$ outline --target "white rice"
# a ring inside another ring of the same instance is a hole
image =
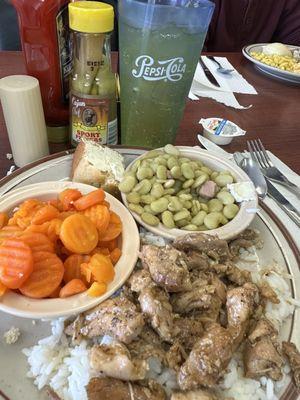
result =
[[[63,332],[64,326],[64,319],[59,319],[51,322],[52,330],[52,335],[39,341],[38,344],[29,349],[24,349],[23,352],[27,357],[30,368],[27,376],[34,379],[34,383],[40,390],[46,386],[50,387],[59,395],[62,400],[87,400],[86,386],[93,375],[89,365],[89,347],[93,344],[82,341],[80,345],[74,346],[69,341]],[[264,377],[258,381],[244,377],[242,357],[242,351],[235,353],[228,367],[228,371],[219,386],[219,398],[230,397],[237,400],[278,400],[278,394],[287,383],[289,379],[288,374],[290,370],[286,364],[283,369],[283,380],[276,382]],[[261,268],[255,247],[246,250],[241,249],[239,267],[250,271],[254,282],[259,282],[263,276],[275,291],[280,300],[280,304],[267,303],[266,310],[266,316],[280,329],[282,323],[293,313],[295,305],[299,305],[299,300],[291,299],[290,287],[277,266],[265,276],[266,269]],[[162,385],[169,396],[173,390],[178,390],[176,374],[173,370],[163,367],[161,363],[157,358],[152,357],[148,359],[149,369],[147,375],[147,379],[154,379]],[[166,244],[165,240],[145,231],[141,236],[143,242],[162,246]],[[113,339],[107,335],[95,342],[100,343],[110,344]]]

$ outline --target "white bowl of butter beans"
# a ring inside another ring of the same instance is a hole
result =
[[[172,239],[189,232],[201,231],[208,234],[218,235],[219,238],[226,239],[233,238],[249,226],[255,215],[254,211],[257,207],[257,197],[253,200],[237,203],[227,188],[227,184],[250,181],[249,177],[238,167],[228,160],[196,147],[167,145],[163,148],[152,150],[139,157],[129,165],[119,186],[124,204],[128,207],[137,222],[150,231],[165,238]]]

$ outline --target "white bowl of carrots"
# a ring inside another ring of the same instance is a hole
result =
[[[101,189],[78,183],[57,181],[32,184],[6,194],[0,200],[0,310],[17,316],[31,318],[53,318],[79,313],[95,306],[110,296],[123,285],[131,273],[137,260],[139,248],[139,232],[133,217],[121,202]]]

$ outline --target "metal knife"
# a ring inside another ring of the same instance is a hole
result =
[[[268,193],[267,193],[276,203],[283,211],[285,211],[288,216],[295,222],[298,227],[300,227],[300,214],[292,204],[278,191],[270,181],[266,178],[266,180],[268,188]]]
[[[221,87],[220,85],[214,76],[209,69],[205,64],[200,55],[199,62],[199,63],[203,70],[206,77],[214,86]]]
[[[228,159],[233,159],[233,155],[230,153],[229,153],[222,149],[222,148],[203,136],[199,134],[198,134],[197,138],[202,145],[206,149],[213,152],[220,154],[224,157]]]

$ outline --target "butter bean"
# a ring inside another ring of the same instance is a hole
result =
[[[154,183],[153,185],[150,193],[153,197],[158,198],[162,197],[164,193],[164,189],[162,185],[163,184],[158,183]]]
[[[132,192],[127,194],[126,199],[128,203],[139,204],[141,196],[136,192]]]
[[[202,184],[208,180],[208,175],[206,174],[204,174],[197,177],[192,186],[193,188],[197,188],[201,186]]]
[[[184,209],[178,212],[174,215],[174,221],[177,221],[188,218],[190,216],[190,212],[186,209]]]
[[[182,188],[185,189],[192,187],[194,183],[194,179],[190,179],[186,180],[182,185]]]
[[[191,231],[197,231],[198,229],[199,228],[195,225],[193,224],[189,224],[184,226],[180,229]]]
[[[156,200],[151,203],[150,206],[153,211],[158,213],[162,213],[163,211],[167,210],[169,201],[165,198],[163,197],[161,198]]]
[[[239,207],[235,204],[229,204],[224,207],[223,212],[224,216],[228,219],[233,219],[235,217],[239,210]]]
[[[180,155],[180,151],[174,146],[172,144],[168,144],[164,146],[164,151],[168,154],[176,156],[179,156]]]
[[[168,189],[174,186],[175,182],[175,180],[173,179],[168,179],[164,184],[164,188]]]
[[[163,212],[161,216],[162,218],[162,222],[166,227],[171,229],[174,228],[175,228],[175,223],[174,221],[172,212],[171,212],[167,210]]]
[[[223,206],[222,202],[218,199],[212,199],[208,201],[207,205],[210,212],[218,212],[222,211],[223,207]]]
[[[195,175],[194,176],[194,171],[190,164],[186,162],[181,164],[181,171],[183,176],[187,179],[194,179]]]
[[[146,179],[145,179],[141,181],[133,188],[134,193],[135,192],[137,192],[142,195],[150,192],[152,186],[150,181]]]
[[[156,172],[157,178],[161,180],[166,180],[167,178],[167,168],[163,165],[159,165]]]
[[[160,223],[159,218],[149,213],[145,212],[141,214],[141,218],[143,222],[152,226],[156,226]]]
[[[152,169],[153,168],[142,166],[138,169],[138,170],[136,174],[137,179],[140,181],[147,178],[152,178],[154,173]]]
[[[141,206],[137,204],[129,203],[128,206],[129,209],[134,212],[140,215],[144,212],[143,206],[142,208]]]
[[[135,186],[137,182],[136,178],[132,176],[127,176],[120,182],[119,186],[119,190],[123,193],[127,193],[131,192],[131,191]]]
[[[199,226],[203,224],[204,222],[204,218],[206,217],[207,213],[204,211],[199,211],[197,215],[192,218],[192,221],[191,219],[192,224]]]
[[[216,197],[223,203],[223,205],[233,204],[234,202],[234,197],[227,191],[220,191],[217,195]]]
[[[169,201],[168,208],[168,210],[173,212],[177,212],[183,209],[183,205],[179,200],[177,197],[171,197]]]
[[[167,167],[171,170],[174,166],[178,166],[178,162],[177,158],[171,156],[167,161]]]
[[[204,224],[209,230],[218,228],[218,225],[219,227],[221,221],[220,216],[221,215],[217,212],[212,212],[208,214],[207,214],[204,219]]]
[[[182,177],[182,175],[181,168],[177,165],[176,165],[171,168],[170,172],[173,178],[177,179],[181,177]]]
[[[232,176],[230,175],[220,174],[215,178],[215,182],[218,186],[223,187],[228,185],[226,184],[230,184],[234,181]]]
[[[141,195],[140,197],[140,201],[142,204],[146,204],[150,205],[155,199],[155,197],[150,194],[144,194],[146,195]]]

